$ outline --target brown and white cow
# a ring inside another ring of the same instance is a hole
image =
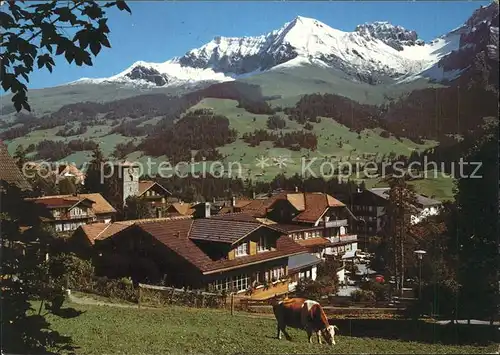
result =
[[[321,343],[321,335],[329,345],[335,345],[335,330],[339,328],[329,324],[327,317],[320,304],[315,301],[302,298],[288,298],[273,304],[273,310],[277,323],[277,338],[281,340],[281,333],[284,333],[287,340],[292,340],[286,330],[287,326],[298,329],[302,329],[306,331],[308,336],[309,342],[312,343],[312,338],[313,334],[317,334],[318,343]]]

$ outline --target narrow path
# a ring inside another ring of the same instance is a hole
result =
[[[68,296],[68,300],[73,303],[83,305],[88,305],[105,306],[122,308],[146,309],[160,310],[163,308],[143,306],[139,307],[140,306],[134,304],[130,304],[107,302],[97,300],[91,297],[71,294]],[[252,318],[261,318],[274,319],[274,314],[256,313],[250,313],[238,311],[233,314],[236,316],[242,316]]]
[[[139,308],[138,305],[132,304],[116,303],[110,302],[106,302],[94,299],[95,298],[84,296],[77,296],[73,294],[69,294],[68,299],[69,301],[76,304],[89,305],[106,306],[124,308]],[[143,308],[150,308],[148,307],[140,307]]]

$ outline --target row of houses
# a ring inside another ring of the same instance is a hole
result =
[[[352,209],[329,194],[316,192],[282,191],[274,194],[219,202],[185,203],[172,199],[171,193],[157,182],[140,180],[134,163],[117,165],[114,178],[118,179],[123,203],[131,196],[142,197],[156,213],[156,218],[139,220],[115,221],[116,209],[99,193],[36,197],[27,200],[44,207],[45,213],[39,216],[43,222],[53,226],[56,231],[70,235],[69,241],[79,252],[92,258],[98,272],[109,277],[129,276],[136,282],[161,283],[174,286],[242,293],[251,290],[257,298],[293,291],[299,279],[316,279],[318,265],[326,258],[353,255],[358,248],[359,219],[367,217],[366,212],[376,212],[375,233],[379,227],[378,219],[382,217],[385,198],[376,189],[360,192]],[[6,178],[20,181],[24,179],[10,157],[3,151],[1,165],[8,165]],[[342,278],[344,274],[340,268],[338,275]]]
[[[233,201],[230,209],[220,209],[218,214],[212,215],[212,203],[199,203],[190,208],[190,214],[182,215],[175,207],[176,214],[169,217],[110,223],[96,223],[78,228],[72,239],[78,245],[92,248],[97,260],[97,271],[110,277],[130,276],[135,282],[164,283],[175,286],[225,291],[246,292],[250,289],[254,290],[254,296],[261,297],[267,292],[269,296],[292,291],[300,278],[315,279],[317,275],[317,266],[328,256],[340,256],[346,251],[357,249],[357,237],[349,232],[349,224],[354,217],[345,204],[325,193],[308,193],[285,192],[263,199]]]

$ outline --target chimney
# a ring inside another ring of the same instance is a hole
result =
[[[203,217],[206,218],[210,218],[211,214],[211,207],[209,202],[205,202],[204,206],[205,208]]]
[[[233,213],[235,212],[236,199],[234,196],[231,199],[231,209],[230,207],[231,213]]]

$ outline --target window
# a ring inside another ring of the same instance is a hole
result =
[[[230,291],[233,287],[237,292],[247,290],[250,284],[250,278],[246,273],[241,275],[235,276],[214,281],[215,289],[221,291],[225,290],[226,291]]]
[[[249,243],[245,242],[241,244],[235,249],[235,256],[244,256],[248,255],[248,244]]]
[[[309,232],[305,232],[305,239],[309,239],[310,237],[310,233]]]
[[[267,236],[261,236],[259,239],[257,246],[257,252],[261,252],[268,251],[270,250],[270,246],[266,237]]]
[[[271,270],[271,273],[270,271],[272,281],[276,281],[281,279],[285,277],[285,269],[282,265],[281,267],[277,267]]]

